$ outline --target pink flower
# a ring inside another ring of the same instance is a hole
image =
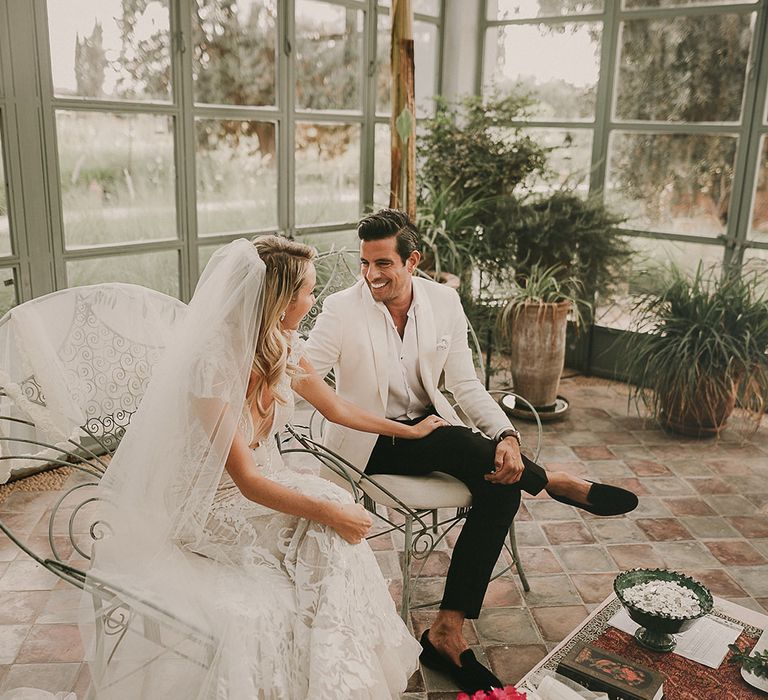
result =
[[[519,691],[512,686],[507,686],[503,688],[494,688],[488,693],[482,690],[476,691],[471,697],[465,693],[459,693],[456,700],[526,700],[527,697],[525,693]]]

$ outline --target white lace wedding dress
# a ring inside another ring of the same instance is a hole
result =
[[[217,605],[223,617],[231,619],[219,670],[217,696],[229,698],[257,698],[265,700],[352,700],[397,698],[417,666],[420,647],[400,620],[369,544],[350,545],[328,526],[271,510],[246,499],[224,470],[207,520],[207,537],[219,562],[225,559],[217,584]],[[338,502],[353,502],[350,494],[321,477],[292,470],[284,461],[272,437],[253,449],[254,460],[268,478],[308,495]],[[293,418],[294,405],[287,376],[279,391],[290,399],[286,405],[276,403],[271,435]],[[253,443],[253,428],[249,410],[245,410],[239,426],[249,444]],[[249,668],[226,668],[228,664],[246,662]]]

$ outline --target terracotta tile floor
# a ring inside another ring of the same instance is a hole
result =
[[[548,467],[634,488],[640,496],[640,507],[626,517],[598,518],[547,499],[525,497],[517,521],[518,542],[532,590],[524,595],[516,577],[506,574],[490,586],[480,619],[466,623],[466,636],[478,653],[505,682],[515,682],[589,613],[612,589],[612,580],[619,570],[635,566],[667,567],[685,571],[703,581],[715,594],[751,608],[768,611],[768,425],[746,441],[734,430],[717,440],[698,441],[669,435],[628,412],[625,385],[602,380],[577,377],[562,381],[561,393],[570,399],[572,410],[565,421],[546,425],[541,461]],[[55,691],[73,689],[82,699],[89,680],[71,608],[72,593],[2,538],[0,542],[0,692],[23,684]],[[5,522],[36,539],[44,534],[45,513],[55,494],[49,491],[15,491],[0,504],[0,514]],[[416,673],[404,698],[431,700],[455,699],[456,691],[449,680],[429,671]],[[376,540],[375,551],[395,598],[400,596],[400,561],[393,536]],[[447,552],[439,552],[416,587],[416,600],[439,598],[448,561]],[[420,610],[412,614],[416,635],[431,624],[435,610]],[[532,435],[530,426],[522,426],[525,434]]]

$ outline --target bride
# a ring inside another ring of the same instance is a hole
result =
[[[273,235],[237,240],[216,252],[203,273],[183,322],[166,350],[144,398],[99,487],[101,515],[111,534],[95,544],[90,583],[105,581],[129,590],[140,590],[147,603],[168,611],[189,625],[153,634],[136,610],[106,665],[102,660],[109,630],[95,625],[92,606],[82,628],[92,648],[103,652],[92,659],[93,687],[97,698],[194,698],[284,700],[387,699],[399,696],[417,665],[420,648],[398,616],[375,559],[364,538],[372,523],[369,515],[347,492],[319,477],[293,470],[283,462],[274,434],[293,418],[292,388],[330,420],[360,430],[403,438],[419,438],[445,423],[438,416],[411,427],[380,418],[340,399],[315,373],[303,355],[296,328],[314,303],[314,249]],[[102,602],[102,611],[121,604],[116,598]]]

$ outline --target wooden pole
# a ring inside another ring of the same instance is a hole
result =
[[[390,127],[391,135],[391,172],[390,207],[403,210],[414,220],[416,213],[415,163],[415,92],[414,67],[413,15],[411,0],[392,0],[391,72],[392,112]]]

